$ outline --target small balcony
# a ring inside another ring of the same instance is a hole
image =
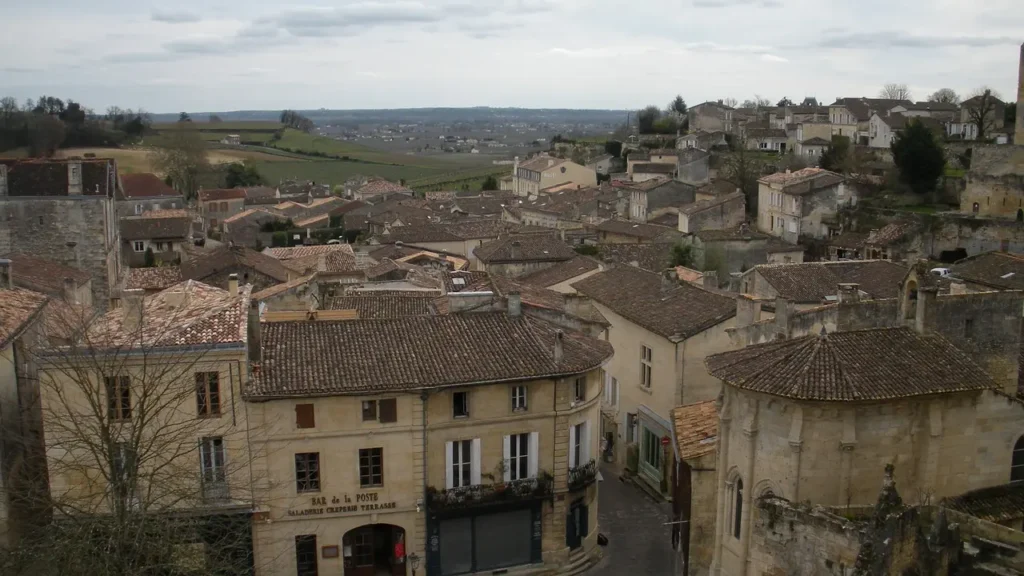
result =
[[[573,491],[580,490],[594,483],[597,478],[597,465],[596,460],[592,459],[587,462],[578,466],[569,469],[568,476],[568,490]]]
[[[427,488],[427,506],[432,511],[446,511],[484,507],[503,504],[541,500],[552,496],[553,478],[546,472],[541,472],[536,478],[532,478],[440,490],[433,487]]]

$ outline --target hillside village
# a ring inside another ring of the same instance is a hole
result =
[[[121,171],[116,158],[0,158],[0,561],[1,573],[76,567],[84,573],[140,573],[121,561],[141,557],[173,574],[318,575],[596,574],[639,542],[599,518],[599,492],[625,490],[665,513],[630,521],[665,530],[666,575],[755,575],[1024,574],[1024,45],[1014,119],[990,92],[956,103],[844,96],[833,103],[745,107],[712,100],[675,113],[676,133],[648,133],[630,125],[620,140],[597,143],[558,137],[544,153],[514,157],[487,189],[417,190],[400,180],[355,176],[335,186],[303,179],[185,192],[155,173]],[[924,160],[899,147],[922,137],[943,161],[923,185],[910,174]]]

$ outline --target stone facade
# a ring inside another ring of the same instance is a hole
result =
[[[1022,44],[1020,54],[1017,99],[1014,143],[1018,146],[1024,146],[1024,44]]]
[[[678,231],[685,233],[694,233],[703,230],[710,230],[729,229],[739,226],[745,219],[746,200],[742,193],[738,192],[724,195],[715,199],[696,202],[679,210]]]

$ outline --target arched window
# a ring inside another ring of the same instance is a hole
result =
[[[1015,444],[1012,455],[1011,470],[1011,482],[1017,482],[1024,481],[1024,435]]]
[[[733,534],[736,539],[740,539],[741,529],[742,510],[743,500],[743,484],[742,479],[737,478],[735,488],[734,518],[733,519]]]

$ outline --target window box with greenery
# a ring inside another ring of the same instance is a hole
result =
[[[584,488],[592,484],[596,481],[597,473],[597,462],[593,459],[590,460],[578,466],[569,469],[568,476],[568,486],[569,490],[574,491]]]
[[[527,502],[552,498],[553,478],[547,471],[540,471],[536,477],[459,487],[447,489],[427,488],[427,503],[429,509],[436,512],[441,511],[494,506],[514,502]]]

